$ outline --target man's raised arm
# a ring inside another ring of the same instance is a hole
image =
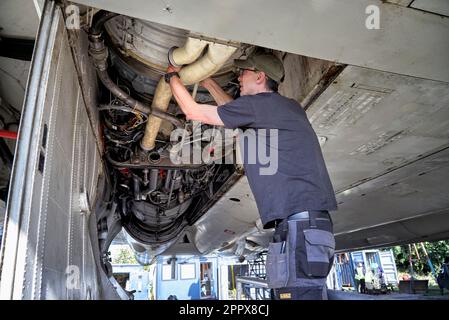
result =
[[[207,78],[200,82],[200,85],[207,89],[214,99],[219,106],[223,105],[231,101],[233,101],[233,98],[226,93],[218,84],[217,82],[210,78]]]
[[[200,121],[200,122],[213,125],[224,125],[218,114],[217,110],[217,106],[196,103],[190,94],[187,90],[182,82],[179,77],[175,76],[170,78],[170,86],[173,94],[180,107],[185,114],[187,119]],[[179,69],[169,66],[166,72],[177,72]]]

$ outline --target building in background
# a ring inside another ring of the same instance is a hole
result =
[[[386,250],[372,250],[356,251],[348,253],[335,254],[334,265],[329,275],[327,284],[329,289],[338,290],[343,290],[348,289],[353,291],[356,287],[355,277],[357,265],[361,263],[368,278],[367,283],[367,289],[371,288],[370,284],[373,284],[372,290],[379,290],[386,287],[397,287],[399,280],[393,253],[391,249]]]
[[[164,300],[172,298],[183,300],[218,299],[218,263],[216,257],[177,256],[178,257],[160,257],[157,263],[155,275],[154,287],[155,299],[160,300]]]
[[[149,272],[144,269],[144,266],[137,264],[113,264],[113,276],[122,287],[128,292],[132,292],[134,296],[134,300],[150,300],[150,281]]]

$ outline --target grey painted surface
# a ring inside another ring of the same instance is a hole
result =
[[[19,299],[101,299],[101,291],[99,287],[99,278],[92,247],[98,244],[96,238],[90,239],[89,218],[95,218],[90,210],[95,205],[95,188],[101,169],[99,157],[91,127],[90,127],[81,93],[60,10],[58,7],[54,13],[47,12],[46,19],[51,21],[51,31],[44,29],[49,35],[49,40],[46,46],[43,63],[43,74],[35,74],[39,88],[35,104],[29,95],[34,91],[30,85],[24,117],[33,117],[33,127],[27,127],[27,120],[22,121],[20,133],[24,136],[31,130],[30,143],[26,140],[20,140],[15,166],[6,224],[4,253],[1,278],[1,297]],[[90,208],[84,209],[80,206],[80,198],[85,192],[89,197]],[[48,127],[47,142],[43,144],[44,127]],[[25,180],[17,179],[17,174],[24,174]],[[31,156],[26,159],[26,147]],[[68,267],[73,267],[76,273],[71,273]],[[21,168],[17,163],[24,163],[25,167]],[[21,193],[21,201],[17,197],[17,193]],[[38,162],[46,159],[40,167]]]
[[[21,111],[30,67],[30,61],[23,61],[4,57],[0,57],[0,97],[19,111]]]
[[[317,135],[327,138],[323,151],[339,204],[339,211],[334,214],[334,230],[337,235],[337,243],[340,248],[360,248],[426,237],[447,238],[449,234],[449,222],[446,214],[449,210],[449,200],[447,196],[448,177],[449,99],[449,86],[445,83],[402,76],[356,67],[348,66],[307,111]]]
[[[199,251],[204,254],[212,251],[218,248],[225,248],[232,243],[231,255],[238,249],[238,240],[243,238],[243,247],[245,237],[257,237],[260,244],[267,245],[271,236],[271,232],[263,229],[258,213],[255,201],[252,193],[249,187],[247,178],[243,175],[223,197],[219,199],[213,207],[201,218],[194,224],[195,232],[194,242]],[[238,200],[238,202],[232,200]]]
[[[238,41],[311,57],[418,77],[445,81],[449,81],[449,43],[447,39],[449,35],[449,19],[378,0],[312,1],[295,1],[285,0],[273,2],[261,0],[243,2],[238,0],[220,1],[207,1],[195,0],[191,1],[175,0],[169,2],[137,0],[124,2],[115,0],[77,0],[76,2],[155,22],[185,29],[222,39]],[[365,12],[367,6],[375,4],[380,8],[380,30],[370,30],[365,27],[365,22],[368,16]]]
[[[415,0],[411,5],[412,8],[415,8],[443,15],[449,17],[449,1],[445,0]]]
[[[410,5],[415,0],[387,0],[387,2],[394,4],[400,5],[406,7]]]
[[[39,23],[39,19],[37,11],[33,0],[2,0],[0,3],[0,34],[4,36],[33,39],[36,37],[37,30]]]
[[[348,66],[307,111],[310,120],[318,136],[325,136],[327,140],[323,148],[336,193],[340,193],[349,189],[363,179],[381,174],[392,168],[417,159],[419,155],[439,150],[447,144],[449,136],[449,85],[445,83],[402,76],[367,69]]]

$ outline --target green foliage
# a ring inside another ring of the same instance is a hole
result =
[[[424,242],[425,247],[436,272],[438,273],[444,260],[449,257],[449,240],[443,240],[445,241],[428,242]],[[420,258],[419,260],[413,245],[412,243],[411,247],[412,251],[413,269],[414,273],[421,274],[427,274],[431,272],[431,270],[429,266],[425,255],[420,245],[421,244],[416,244]],[[410,269],[409,258],[409,245],[403,245],[401,246],[396,246],[392,248],[395,258],[396,264],[399,270],[408,273]]]
[[[112,263],[115,264],[138,264],[137,260],[136,260],[134,255],[130,249],[126,248],[120,248],[118,253],[117,255],[113,257]]]

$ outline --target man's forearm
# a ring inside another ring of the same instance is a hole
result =
[[[183,84],[181,80],[177,77],[172,77],[170,80],[170,86],[173,94],[181,109],[188,118],[190,117],[195,110],[194,109],[196,103],[188,91]]]
[[[207,81],[203,81],[203,86],[207,89],[214,99],[219,106],[223,105],[233,100],[233,98],[226,93],[218,84],[218,83],[211,79],[207,79]]]
[[[217,108],[216,106],[207,105],[201,104],[196,103],[190,94],[185,87],[181,80],[177,77],[172,77],[170,80],[171,89],[176,100],[181,109],[186,115],[187,119],[196,120],[205,123],[215,125],[219,125],[223,126],[223,123],[218,115]]]

